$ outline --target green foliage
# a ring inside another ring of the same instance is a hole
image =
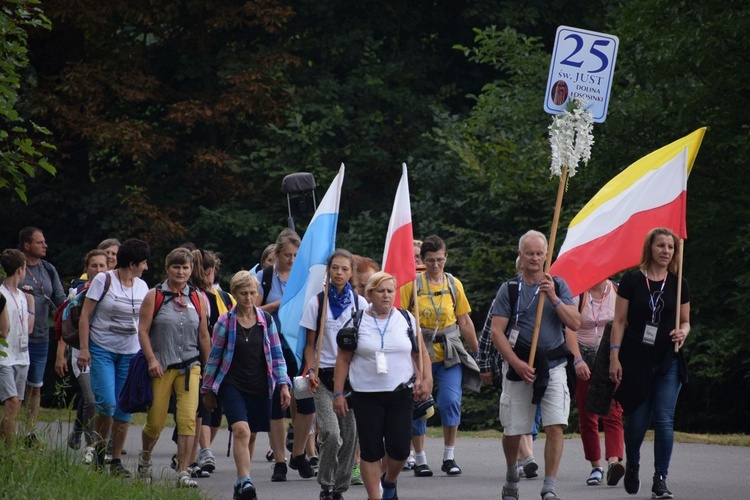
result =
[[[0,6],[0,89],[0,188],[12,188],[20,199],[26,202],[26,179],[34,177],[40,169],[54,175],[56,170],[47,156],[57,149],[48,141],[51,132],[46,128],[23,117],[18,108],[19,92],[24,83],[22,73],[29,64],[29,57],[27,45],[27,30],[36,28],[51,29],[51,23],[39,6],[40,0],[11,0]]]

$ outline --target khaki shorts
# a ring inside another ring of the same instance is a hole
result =
[[[8,398],[17,397],[20,401],[24,400],[27,377],[29,365],[0,365],[0,403],[4,403]]]
[[[533,384],[528,384],[522,381],[512,381],[507,379],[508,362],[504,360],[503,367],[502,392],[500,397],[499,410],[499,417],[502,424],[504,434],[509,436],[529,434],[532,432],[536,410],[536,405],[531,404],[533,392]],[[561,425],[567,427],[570,408],[570,395],[567,384],[566,362],[550,370],[550,376],[549,383],[541,402],[542,420],[542,426],[555,425]]]

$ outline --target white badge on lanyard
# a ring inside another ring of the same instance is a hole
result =
[[[388,364],[385,355],[384,351],[376,351],[376,365],[378,374],[388,374]]]
[[[642,341],[644,344],[653,346],[655,343],[658,327],[658,325],[650,322],[647,322],[644,329],[643,339]]]
[[[29,338],[27,333],[25,332],[21,332],[21,333],[18,340],[19,344],[19,351],[20,353],[24,353],[28,351],[28,340]]]
[[[514,348],[518,339],[519,333],[520,335],[520,329],[517,327],[519,326],[515,326],[510,329],[508,340],[512,348]]]

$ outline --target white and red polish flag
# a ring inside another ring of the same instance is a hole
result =
[[[398,186],[394,202],[393,209],[388,228],[383,257],[383,270],[395,277],[399,288],[407,283],[412,282],[416,277],[416,269],[413,246],[413,231],[408,182],[407,165],[402,163],[402,176]],[[400,308],[400,295],[397,291],[394,305]]]
[[[672,230],[681,238],[687,238],[686,220],[687,178],[692,168],[706,129],[704,127],[638,160],[607,183],[583,208],[570,223],[565,240],[555,261],[551,267],[550,273],[564,278],[574,296],[584,292],[603,280],[621,271],[637,265],[640,260],[644,238],[649,231],[656,227],[666,227]]]

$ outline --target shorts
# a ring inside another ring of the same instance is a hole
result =
[[[276,420],[285,418],[285,411],[282,411],[281,407],[280,394],[281,384],[277,384],[273,394],[271,419]],[[315,407],[314,398],[305,398],[307,399],[296,400],[296,410],[298,414],[306,415],[315,414]],[[290,391],[292,395],[294,399],[294,392],[290,386]]]
[[[537,411],[537,405],[532,404],[533,386],[522,381],[510,381],[505,375],[508,368],[507,361],[503,362],[503,391],[500,396],[499,415],[504,434],[509,436],[531,434]],[[567,427],[570,408],[570,395],[567,384],[567,375],[566,370],[567,362],[550,369],[548,385],[540,404],[542,419],[544,426],[557,425]]]
[[[28,348],[30,362],[26,384],[31,387],[39,388],[43,386],[44,376],[48,358],[49,348],[49,344],[45,342],[41,343],[29,343]]]
[[[258,396],[248,395],[243,393],[233,385],[229,383],[223,383],[220,388],[218,400],[222,406],[230,428],[234,423],[241,422],[247,422],[252,433],[263,432],[269,432],[270,428],[271,399],[266,396]]]
[[[28,365],[0,365],[0,404],[4,404],[5,401],[16,396],[20,401],[24,401],[25,390],[27,381]]]
[[[361,459],[367,462],[377,462],[385,455],[397,461],[406,460],[409,455],[411,439],[410,424],[412,420],[413,404],[413,393],[411,389],[403,389],[393,392],[352,392],[351,403],[354,413],[360,445],[360,453]]]
[[[202,426],[208,426],[216,428],[221,427],[223,412],[221,402],[217,397],[217,407],[212,411],[205,407],[202,403],[202,397],[201,400],[201,404],[199,408],[199,412],[202,419]]]

